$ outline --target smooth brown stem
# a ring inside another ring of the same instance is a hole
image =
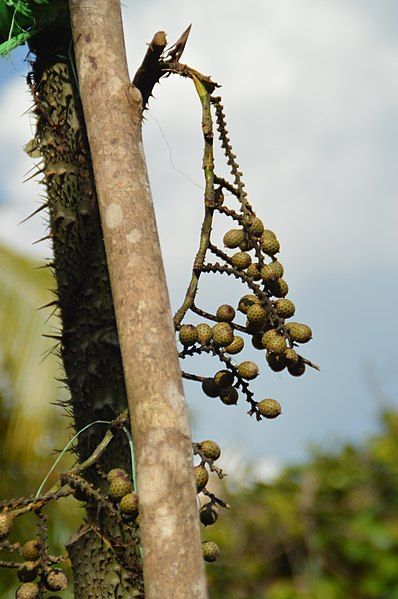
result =
[[[119,0],[69,0],[79,86],[92,158],[121,350],[136,457],[137,484],[140,501],[140,523],[146,598],[202,599],[207,597],[204,569],[201,548],[192,463],[192,447],[165,278],[141,138],[141,94],[130,84],[126,61]]]

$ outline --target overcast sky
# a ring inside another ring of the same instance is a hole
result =
[[[274,397],[282,403],[284,413],[278,420],[257,422],[247,416],[244,402],[230,408],[202,395],[194,383],[185,387],[194,418],[194,439],[213,438],[229,450],[240,448],[243,454],[269,462],[302,459],[311,443],[334,448],[343,440],[357,441],[376,430],[380,398],[397,404],[397,321],[395,314],[398,303],[397,260],[398,171],[396,166],[398,138],[398,4],[393,0],[261,0],[219,2],[166,0],[138,3],[126,0],[124,12],[126,40],[130,69],[133,75],[145,52],[145,45],[157,30],[165,29],[172,44],[190,22],[193,28],[183,60],[220,82],[232,142],[242,168],[250,200],[267,227],[275,231],[281,243],[281,254],[298,320],[310,324],[315,338],[302,352],[321,365],[321,373],[310,372],[298,379],[269,371],[260,352],[244,354],[259,361],[261,376],[254,384],[258,399]],[[202,215],[200,109],[191,82],[169,78],[156,87],[144,127],[144,140],[172,304],[176,308],[188,282]],[[42,219],[38,217],[19,227],[16,223],[35,208],[41,191],[35,182],[21,183],[32,162],[20,149],[31,138],[32,118],[25,114],[31,103],[24,79],[27,68],[22,62],[26,52],[22,49],[0,63],[0,241],[41,257],[49,254],[49,248],[30,244],[44,235]],[[222,302],[235,304],[244,290],[230,281],[213,277],[201,286],[199,304],[213,312]],[[219,363],[198,359],[183,368],[212,375]],[[219,222],[218,231],[230,229],[230,221]]]

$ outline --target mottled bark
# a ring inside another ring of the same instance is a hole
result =
[[[207,596],[201,548],[192,465],[192,450],[187,415],[175,342],[174,331],[141,139],[141,94],[129,84],[122,30],[119,0],[69,0],[80,91],[92,158],[121,350],[136,455],[137,483],[140,500],[140,525],[143,553],[145,592],[148,599],[171,597],[176,599],[203,598]]]

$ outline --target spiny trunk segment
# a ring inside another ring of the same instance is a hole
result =
[[[70,32],[62,30],[43,40],[36,40],[32,49],[36,56],[33,66],[33,90],[38,129],[32,146],[44,159],[44,181],[47,191],[49,210],[49,226],[54,248],[54,268],[62,327],[60,349],[66,375],[66,382],[71,392],[70,407],[76,431],[96,420],[112,420],[127,407],[125,386],[108,273],[90,156],[75,77],[68,55]],[[88,523],[83,532],[75,535],[68,548],[71,557],[75,580],[75,595],[80,598],[122,598],[142,596],[142,576],[133,529],[121,528],[117,522],[103,514],[88,513]],[[104,473],[113,467],[121,467],[129,471],[131,467],[128,445],[123,432],[115,431],[115,437],[100,460],[98,469],[90,469],[85,477],[104,490]],[[104,434],[104,425],[95,425],[80,436],[77,447],[80,462],[89,456]],[[104,530],[112,532],[113,544]]]

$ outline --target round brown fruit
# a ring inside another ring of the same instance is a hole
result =
[[[27,542],[23,545],[21,552],[24,559],[28,561],[34,561],[38,559],[40,555],[40,544],[38,540],[34,539]]]
[[[215,383],[213,378],[206,378],[202,383],[202,389],[205,394],[209,397],[213,398],[218,397],[220,390],[220,389]]]
[[[202,465],[197,465],[199,466],[194,467],[194,472],[196,487],[198,493],[204,489],[209,479],[209,475],[206,468]]]
[[[244,296],[239,300],[238,309],[241,313],[247,314],[248,308],[254,304],[260,304],[261,302],[257,296],[250,294]]]
[[[131,492],[131,483],[129,479],[119,476],[112,481],[109,486],[109,491],[108,493],[111,498],[116,501],[120,501],[122,498],[124,496]]]
[[[224,348],[224,352],[234,355],[240,353],[242,350],[244,346],[244,340],[239,336],[234,336],[232,343]]]
[[[288,299],[278,299],[275,303],[275,308],[278,315],[282,318],[289,318],[293,316],[295,312],[295,305]]]
[[[219,458],[221,454],[221,450],[218,444],[213,441],[209,440],[205,440],[200,443],[199,446],[200,449],[206,458],[207,458],[214,461],[218,459]]]
[[[252,261],[251,257],[248,253],[244,252],[236,252],[231,258],[231,262],[232,266],[238,270],[244,270],[249,267]]]
[[[292,322],[286,325],[286,328],[288,331],[292,340],[301,343],[306,343],[312,339],[312,333],[311,329],[308,325],[300,323]]]
[[[231,249],[237,248],[244,241],[245,235],[243,229],[231,229],[224,235],[223,240],[224,246]]]
[[[134,491],[123,496],[120,502],[119,506],[122,513],[126,516],[132,517],[137,516],[138,512],[138,496]]]
[[[219,322],[231,322],[234,320],[235,316],[235,311],[233,307],[227,304],[226,304],[219,306],[216,313],[216,317]]]
[[[237,389],[234,387],[230,386],[228,387],[223,389],[219,392],[219,396],[222,402],[226,405],[236,405],[239,397]]]
[[[240,363],[237,368],[239,374],[242,378],[247,380],[251,380],[257,377],[259,373],[259,369],[258,367],[254,362],[250,361],[245,361],[241,363]]]
[[[215,374],[214,379],[214,383],[220,388],[224,388],[229,386],[233,384],[234,379],[234,375],[231,371],[227,370],[220,370]]]
[[[203,558],[205,561],[210,563],[218,560],[220,556],[220,550],[217,544],[211,541],[207,541],[202,543],[202,546]]]
[[[189,324],[185,324],[187,325],[182,325],[179,331],[179,339],[181,343],[185,346],[189,346],[193,345],[197,342],[198,338],[198,333],[195,325]]]
[[[218,513],[216,509],[210,504],[208,503],[203,506],[200,510],[200,520],[203,525],[206,526],[212,525],[217,521],[218,517]]]
[[[273,419],[281,414],[281,406],[279,402],[273,399],[264,399],[257,404],[257,407],[261,415],[269,419]]]
[[[209,344],[212,338],[212,330],[210,326],[206,323],[200,323],[200,324],[196,326],[197,334],[197,338],[199,343],[204,346]]]
[[[220,322],[222,323],[218,323],[212,327],[212,333],[213,341],[216,345],[224,347],[232,343],[234,335],[233,334],[233,330],[229,324],[224,322]]]

